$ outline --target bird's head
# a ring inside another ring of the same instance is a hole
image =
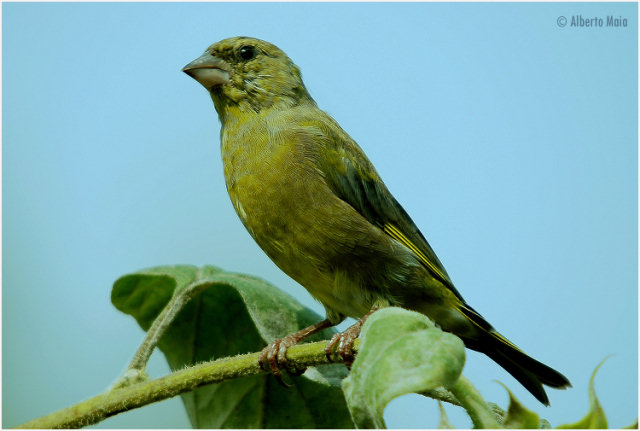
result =
[[[184,67],[183,71],[195,79],[210,92],[219,115],[223,121],[229,108],[237,108],[244,112],[249,111],[259,112],[263,109],[278,106],[288,107],[312,100],[303,83],[299,69],[284,52],[274,45],[258,39],[246,37],[234,37],[217,42],[206,49],[204,54]]]

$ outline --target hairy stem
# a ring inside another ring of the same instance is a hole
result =
[[[23,424],[16,428],[78,428],[94,424],[114,415],[191,391],[202,386],[227,380],[267,373],[258,366],[259,353],[252,353],[203,363],[176,371],[162,378],[113,389],[75,405]],[[287,350],[287,360],[298,368],[320,365],[329,363],[324,351],[327,341],[296,345]],[[354,345],[355,351],[359,349],[360,344],[358,339]],[[335,363],[341,360],[336,354],[332,359]]]
[[[197,282],[191,284],[180,290],[176,291],[171,299],[154,321],[152,325],[147,332],[145,339],[136,352],[127,368],[129,370],[138,370],[143,371],[152,353],[162,336],[178,314],[183,308],[187,302],[207,286]]]
[[[496,421],[496,418],[491,408],[485,401],[477,390],[466,377],[461,374],[457,381],[448,388],[469,415],[475,428],[487,428],[494,429],[501,428],[500,424]]]
[[[111,416],[173,397],[206,385],[243,377],[265,374],[258,364],[259,352],[214,360],[179,370],[163,377],[108,390],[101,394],[72,406],[22,424],[16,428],[44,429],[59,428],[78,428],[95,424]],[[330,363],[325,353],[326,341],[297,345],[288,349],[287,356],[289,363],[299,369]],[[450,393],[444,389],[428,391],[422,394],[441,401],[463,406],[471,413],[478,400],[472,395],[476,391],[462,375]],[[334,354],[331,359],[331,364],[343,361],[339,355]],[[354,342],[354,352],[360,349],[360,339]]]

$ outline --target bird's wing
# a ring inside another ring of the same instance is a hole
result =
[[[455,288],[442,264],[425,238],[407,213],[391,194],[380,178],[372,164],[358,145],[331,119],[322,121],[317,118],[318,128],[324,136],[317,150],[321,155],[317,156],[315,163],[321,170],[327,183],[336,195],[357,210],[364,218],[387,234],[413,251],[421,263],[435,278],[439,280],[464,302],[460,294]]]

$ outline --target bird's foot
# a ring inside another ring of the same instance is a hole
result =
[[[337,352],[343,360],[349,371],[355,359],[355,354],[353,350],[354,341],[359,337],[362,327],[369,316],[378,309],[378,307],[374,307],[354,324],[342,332],[334,335],[325,348],[325,355],[330,362],[333,362],[332,355],[335,348]]]
[[[332,326],[329,320],[326,319],[320,322],[303,329],[295,333],[276,340],[265,347],[262,351],[259,358],[259,365],[263,370],[271,372],[279,383],[286,387],[293,386],[283,381],[283,369],[290,374],[296,376],[303,374],[306,369],[299,369],[289,364],[286,355],[288,348],[297,344],[305,338],[328,327]]]
[[[280,339],[278,339],[271,343],[263,349],[260,355],[259,362],[260,367],[266,371],[270,371],[280,384],[286,387],[292,386],[284,381],[282,371],[284,368],[289,374],[298,375],[302,374],[305,370],[299,370],[289,365],[286,356],[286,352],[289,347],[296,345],[299,341],[293,334]]]

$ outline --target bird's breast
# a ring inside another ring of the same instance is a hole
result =
[[[313,212],[320,210],[317,199],[321,193],[322,179],[319,175],[315,175],[303,159],[294,142],[276,134],[263,123],[257,121],[257,124],[247,125],[240,130],[223,133],[222,151],[225,179],[229,195],[236,211],[245,226],[257,242],[272,258],[286,247],[304,248],[305,243],[311,241],[304,232],[309,232]]]
[[[357,317],[366,313],[374,302],[386,295],[390,281],[405,277],[406,269],[399,261],[391,240],[378,228],[372,225],[332,191],[313,159],[305,156],[304,142],[295,139],[295,133],[280,132],[275,128],[256,123],[238,130],[223,130],[222,152],[226,185],[236,212],[251,235],[268,256],[286,273],[301,284],[327,307],[343,315]],[[388,269],[378,276],[383,267]]]

